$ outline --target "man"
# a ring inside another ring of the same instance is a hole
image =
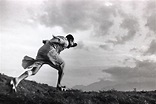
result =
[[[74,43],[74,37],[70,34],[69,33],[66,37],[60,36],[52,36],[54,37],[50,40],[43,40],[44,45],[39,49],[37,54],[36,59],[30,58],[32,57],[25,56],[22,62],[22,65],[24,69],[31,69],[26,71],[18,77],[12,79],[10,83],[12,85],[12,89],[16,92],[17,90],[16,88],[20,82],[21,81],[26,78],[28,77],[36,74],[42,66],[44,64],[48,64],[52,67],[58,70],[58,76],[57,87],[59,90],[63,90],[61,89],[65,87],[61,85],[61,81],[64,73],[63,72],[63,71],[65,64],[61,57],[59,56],[60,52],[64,50],[65,49],[69,49],[69,48],[77,46],[77,43]]]

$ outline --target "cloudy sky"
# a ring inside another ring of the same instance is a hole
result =
[[[144,82],[156,83],[156,9],[156,1],[152,0],[30,0],[0,0],[0,72],[12,76],[17,76],[24,72],[21,65],[21,61],[24,56],[27,55],[35,58],[37,51],[42,45],[42,39],[50,39],[52,35],[62,35],[64,36],[69,33],[73,34],[77,43],[78,41],[78,45],[75,49],[66,50],[61,53],[61,57],[65,60],[66,64],[65,69],[65,75],[62,83],[70,87],[77,85],[88,85],[103,80],[108,81],[114,81],[117,83]],[[46,83],[55,87],[57,76],[57,71],[45,64],[35,76],[29,78],[30,80],[34,80],[41,83]]]

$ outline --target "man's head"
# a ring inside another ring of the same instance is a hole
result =
[[[77,43],[74,43],[74,37],[70,34],[69,33],[66,37],[69,43],[68,47],[67,48],[73,47],[77,46]]]
[[[68,41],[74,41],[74,37],[70,34],[69,33],[66,37]]]

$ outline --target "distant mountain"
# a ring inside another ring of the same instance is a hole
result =
[[[118,83],[113,81],[105,80],[101,80],[97,82],[95,82],[86,86],[81,85],[77,85],[72,88],[77,89],[79,89],[85,91],[94,91],[105,90],[109,90],[114,89],[120,91],[130,91],[134,90],[135,87],[137,91],[138,90],[155,90],[156,88],[156,81],[154,84],[151,80],[151,82],[132,82],[122,83]]]
[[[101,81],[95,82],[86,86],[81,85],[77,85],[72,88],[75,89],[79,89],[85,91],[96,91],[103,90],[105,86],[107,89],[108,86],[112,86],[116,85],[116,82],[107,80],[99,80]]]
[[[153,83],[152,81],[150,82],[130,82],[117,84],[113,86],[109,86],[102,88],[105,89],[114,89],[120,91],[131,91],[135,89],[139,91],[146,90],[144,91],[156,90],[156,83]]]
[[[75,86],[71,88],[75,89],[84,90],[83,88],[87,87],[83,85],[75,85]]]

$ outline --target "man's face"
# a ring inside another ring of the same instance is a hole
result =
[[[74,41],[72,40],[69,41],[70,46],[73,46],[74,45]]]
[[[68,40],[69,44],[67,48],[76,47],[77,45],[77,43],[74,43],[74,40],[69,40],[69,42]]]

